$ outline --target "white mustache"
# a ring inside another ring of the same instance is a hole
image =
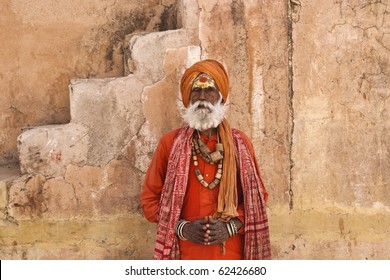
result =
[[[215,106],[210,103],[211,102],[205,101],[196,101],[193,105],[196,111],[197,110],[206,108],[210,110],[213,110]],[[198,108],[200,107],[205,107],[203,108]]]

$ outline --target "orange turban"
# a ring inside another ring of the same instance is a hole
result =
[[[183,75],[181,81],[180,88],[182,96],[182,100],[185,107],[188,107],[190,100],[190,95],[194,79],[201,73],[206,73],[212,77],[215,81],[222,95],[223,100],[226,102],[228,96],[229,88],[229,79],[226,71],[223,65],[215,60],[208,59],[197,62],[186,70]]]

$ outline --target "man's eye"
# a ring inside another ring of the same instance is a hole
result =
[[[212,92],[217,90],[213,87],[208,87],[207,90],[208,92]]]
[[[197,87],[192,89],[193,92],[197,92],[201,91],[201,89]]]

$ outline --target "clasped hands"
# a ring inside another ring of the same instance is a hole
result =
[[[206,245],[210,245],[221,244],[229,238],[229,233],[225,222],[215,219],[211,216],[206,216],[202,219],[195,220],[186,224],[183,228],[183,234],[185,238],[194,243]]]

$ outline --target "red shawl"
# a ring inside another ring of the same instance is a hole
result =
[[[191,141],[194,130],[185,125],[177,134],[173,144],[169,158],[166,176],[159,205],[158,218],[158,226],[156,244],[153,259],[180,259],[180,253],[178,240],[174,229],[177,222],[179,220],[184,197],[186,192],[191,156]],[[255,163],[245,142],[237,130],[232,129],[232,133],[237,164],[240,174],[241,183],[244,195],[245,217],[245,254],[244,258],[248,260],[257,259],[270,259],[271,255],[268,222],[262,191],[263,186]]]

